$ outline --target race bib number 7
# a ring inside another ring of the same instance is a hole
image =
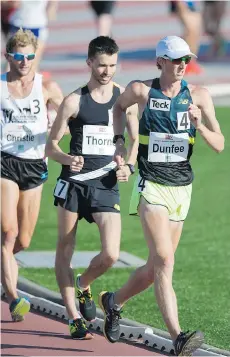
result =
[[[64,180],[60,179],[59,179],[56,185],[54,192],[54,196],[62,199],[65,199],[68,191],[69,184],[70,183]]]

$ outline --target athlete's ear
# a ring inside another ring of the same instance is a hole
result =
[[[86,61],[86,62],[89,67],[91,66],[91,61],[88,57]]]

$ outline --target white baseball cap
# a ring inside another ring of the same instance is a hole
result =
[[[185,41],[181,38],[177,36],[166,36],[165,38],[161,39],[158,43],[156,47],[156,57],[162,57],[166,56],[172,59],[175,59],[180,58],[184,56],[191,56],[197,58],[197,56],[193,53],[191,51],[186,41]]]

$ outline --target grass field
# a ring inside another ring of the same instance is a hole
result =
[[[213,152],[198,136],[192,160],[195,177],[192,201],[190,211],[184,227],[183,235],[176,256],[176,261],[174,277],[174,286],[178,297],[180,318],[182,327],[186,329],[201,328],[205,333],[207,343],[221,348],[230,349],[230,213],[230,109],[224,108],[217,108],[217,115],[223,132],[225,136],[225,151],[219,155]],[[59,165],[49,160],[49,181],[45,184],[39,221],[29,250],[55,250],[57,233],[56,210],[53,206],[52,192],[60,169]],[[122,234],[121,250],[127,251],[145,259],[148,255],[140,225],[139,218],[128,216],[129,199],[134,178],[132,178],[129,183],[121,185],[121,210],[123,227]],[[152,288],[132,299],[125,307],[123,316],[159,328],[165,328],[155,302]],[[77,250],[100,250],[100,243],[96,226],[82,221],[79,226],[77,237]],[[103,289],[117,289],[128,277],[132,269],[112,269],[93,284],[93,292],[95,296]],[[21,269],[20,274],[32,280],[53,290],[57,290],[53,269]],[[62,145],[67,151],[68,143],[68,138],[64,138]]]

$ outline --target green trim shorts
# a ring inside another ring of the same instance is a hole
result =
[[[187,216],[189,209],[191,200],[192,188],[192,184],[184,186],[169,186],[160,184],[143,179],[139,174],[135,181],[130,202],[129,215],[138,215],[138,208],[141,196],[143,196],[147,202],[153,205],[161,205],[166,207],[168,211],[169,215],[169,219],[172,221],[184,221]]]

